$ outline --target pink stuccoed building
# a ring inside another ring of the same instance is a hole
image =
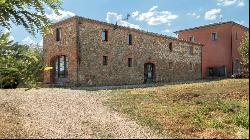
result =
[[[250,32],[248,28],[232,21],[223,22],[196,27],[187,29],[180,30],[175,32],[178,36],[179,39],[184,39],[186,40],[200,43],[204,45],[202,49],[202,77],[203,79],[207,78],[211,76],[218,76],[229,77],[233,74],[241,71],[242,67],[241,62],[241,58],[238,49],[240,47],[240,43],[244,37],[246,33]]]

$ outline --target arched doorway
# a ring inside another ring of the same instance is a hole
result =
[[[51,79],[53,79],[53,82],[67,82],[68,80],[68,57],[64,55],[61,55],[59,56],[54,57],[53,61],[52,59],[53,72],[51,74]]]
[[[150,83],[154,82],[155,78],[155,65],[152,63],[145,63],[144,66],[144,83]]]

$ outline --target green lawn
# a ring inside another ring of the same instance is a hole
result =
[[[101,91],[99,92],[108,92],[112,96],[105,104],[117,111],[121,112],[138,121],[141,125],[145,125],[150,127],[157,132],[176,138],[249,138],[248,130],[249,132],[249,87],[248,89],[249,79],[227,79],[225,80],[220,80],[196,83],[176,84],[172,85],[168,84],[161,86],[144,88],[124,89]]]

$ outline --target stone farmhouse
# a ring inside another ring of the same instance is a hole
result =
[[[179,39],[185,39],[185,40],[198,42],[204,44],[204,46],[202,49],[202,78],[204,79],[210,77],[218,76],[229,77],[233,74],[241,72],[243,67],[241,63],[241,57],[238,48],[240,47],[240,43],[245,36],[245,34],[249,32],[248,28],[232,21],[223,22],[195,27],[174,32],[177,33]]]
[[[201,50],[203,45],[198,43],[188,41],[154,33],[130,28],[99,21],[77,16],[75,16],[59,22],[52,25],[52,33],[44,35],[43,62],[46,65],[54,68],[44,73],[44,83],[62,83],[78,85],[112,85],[135,84],[158,82],[163,82],[180,81],[201,79]]]

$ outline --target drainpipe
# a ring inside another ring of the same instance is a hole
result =
[[[76,43],[77,57],[77,82],[76,86],[79,86],[79,77],[80,63],[80,51],[79,53],[80,49],[80,41],[79,26],[79,18],[77,15],[76,28]]]

